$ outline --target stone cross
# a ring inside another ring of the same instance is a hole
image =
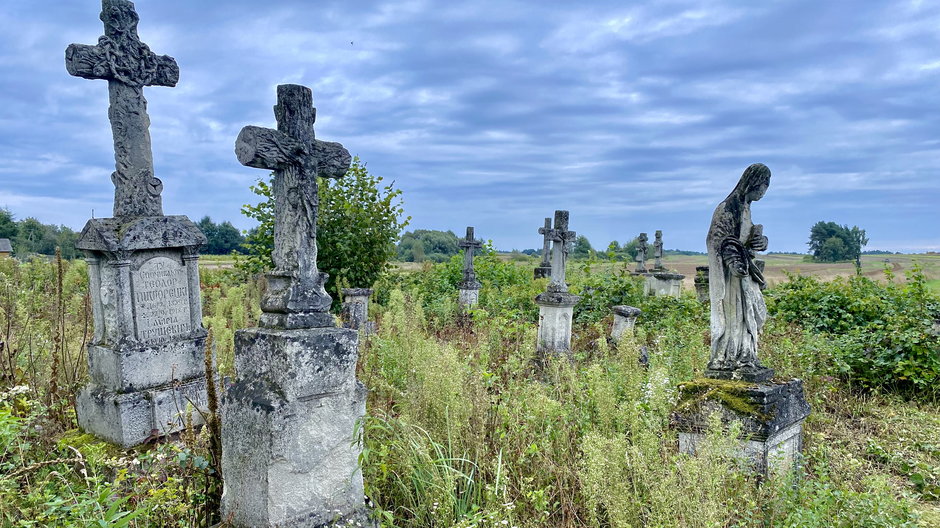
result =
[[[459,242],[457,245],[465,250],[463,274],[464,272],[463,287],[474,287],[479,288],[479,283],[477,282],[473,265],[474,251],[481,248],[482,244],[474,239],[474,227],[468,226],[466,230],[466,235],[465,239]]]
[[[552,221],[551,218],[544,218],[544,227],[539,228],[538,232],[543,235],[543,241],[542,262],[540,263],[540,267],[550,267],[551,265],[549,260],[551,239],[548,234],[551,230]]]
[[[663,269],[662,259],[664,246],[662,236],[662,231],[658,229],[655,233],[654,248],[654,259],[655,257],[654,269],[660,270]]]
[[[647,233],[640,233],[640,234],[637,240],[637,254],[636,256],[637,266],[634,273],[646,273],[647,271],[645,264],[648,258],[648,237]]]
[[[554,217],[554,226],[545,236],[552,240],[551,280],[548,286],[547,290],[553,292],[567,292],[567,285],[565,279],[565,271],[566,261],[569,249],[576,236],[576,232],[568,230],[569,218],[569,211],[563,210],[556,210]]]
[[[146,99],[143,95],[143,86],[175,86],[179,78],[179,67],[171,56],[154,54],[145,43],[141,42],[137,33],[138,17],[133,3],[127,0],[103,0],[100,18],[104,24],[105,34],[100,37],[97,45],[71,44],[66,51],[66,67],[69,74],[89,79],[108,80],[110,105],[109,114],[114,142],[116,170],[111,177],[115,190],[113,216],[117,217],[162,216],[162,183],[154,174]]]
[[[277,130],[253,126],[245,126],[237,137],[235,150],[237,158],[243,165],[275,171],[272,193],[275,203],[275,225],[273,259],[275,270],[271,275],[286,278],[290,290],[281,301],[263,303],[263,311],[298,311],[327,312],[331,301],[322,286],[327,277],[318,271],[316,235],[318,206],[317,177],[339,178],[346,174],[351,162],[350,154],[341,144],[316,140],[313,127],[316,116],[311,90],[305,86],[289,84],[277,86],[278,103],[274,108],[277,124]]]

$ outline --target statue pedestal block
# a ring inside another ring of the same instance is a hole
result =
[[[255,328],[237,331],[235,340],[237,380],[224,393],[222,409],[222,470],[225,478],[222,502],[222,518],[231,520],[233,527],[320,527],[335,523],[374,526],[365,508],[362,475],[357,462],[362,447],[355,440],[356,424],[365,414],[366,389],[355,377],[359,333],[352,329],[326,328],[284,330]]]
[[[193,404],[204,410],[206,401],[205,350],[206,331],[202,325],[198,255],[198,249],[207,239],[186,216],[143,216],[139,217],[93,219],[86,224],[76,245],[86,253],[89,277],[89,290],[94,317],[94,335],[88,347],[89,384],[76,397],[77,421],[85,431],[125,447],[136,445],[155,435],[170,434],[183,428],[182,414]],[[200,414],[193,412],[194,422],[201,423]]]
[[[458,301],[461,307],[464,309],[470,308],[478,304],[479,298],[479,289],[468,289],[460,288],[458,295]]]
[[[694,281],[695,288],[698,301],[704,303],[709,302],[709,266],[697,266]]]
[[[656,272],[646,275],[644,286],[644,295],[651,296],[671,296],[678,299],[681,294],[682,281],[685,277],[681,274],[665,272]]]
[[[633,334],[637,317],[643,312],[639,309],[631,306],[619,305],[612,308],[614,318],[611,333],[611,340],[616,344],[625,333]]]
[[[737,420],[742,426],[737,455],[756,473],[763,476],[791,470],[798,461],[802,447],[802,426],[811,409],[804,396],[802,380],[794,379],[782,382],[752,383],[741,381],[706,379],[695,380],[680,385],[679,403],[673,417],[673,422],[679,432],[679,447],[681,452],[694,455],[698,444],[704,439],[710,416],[717,413],[724,427]]]
[[[534,269],[534,279],[549,278],[551,277],[551,266],[539,266]]]
[[[360,331],[367,336],[376,334],[376,323],[368,320],[369,297],[373,294],[373,289],[363,288],[348,288],[343,290],[344,301],[342,307],[342,318],[344,327]]]
[[[565,292],[545,292],[536,296],[535,301],[539,308],[539,319],[537,343],[537,353],[543,359],[551,356],[570,355],[571,331],[572,326],[573,308],[581,297]]]

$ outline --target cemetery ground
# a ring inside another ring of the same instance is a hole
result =
[[[927,288],[940,280],[940,257],[889,255],[892,278],[885,278],[883,256],[865,256],[862,278],[853,278],[852,264],[812,265],[783,254],[766,257],[772,286],[765,293],[772,316],[761,341],[761,358],[781,375],[801,377],[813,411],[807,422],[802,470],[758,483],[730,455],[734,431],[712,430],[704,449],[694,458],[679,454],[669,418],[678,406],[696,404],[678,399],[677,385],[700,375],[708,358],[708,313],[687,283],[681,299],[642,297],[642,280],[628,275],[634,264],[576,260],[568,265],[571,290],[583,297],[574,312],[574,362],[556,362],[541,374],[533,370],[537,309],[532,300],[546,282],[531,280],[533,261],[513,262],[488,252],[474,261],[481,285],[479,306],[465,317],[458,308],[456,288],[461,279],[462,259],[390,273],[377,284],[371,311],[378,324],[378,335],[362,339],[358,377],[370,389],[362,464],[367,492],[384,527],[559,526],[940,526],[940,431],[938,338],[933,322],[940,313],[940,299]],[[4,259],[0,271],[0,526],[208,526],[218,521],[218,441],[207,428],[188,427],[171,441],[153,441],[129,451],[118,450],[76,429],[73,395],[86,381],[85,349],[92,327],[85,261],[19,263]],[[202,270],[204,318],[216,359],[214,375],[233,377],[233,331],[256,324],[262,284],[213,258]],[[643,309],[634,335],[609,346],[610,307],[622,303]],[[667,256],[666,264],[690,277],[705,257]],[[714,388],[722,397],[734,398],[734,386]],[[788,278],[783,269],[819,276]],[[637,361],[644,347],[649,359],[647,367]]]

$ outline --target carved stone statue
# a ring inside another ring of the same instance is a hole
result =
[[[653,246],[654,248],[654,260],[655,258],[654,267],[655,270],[660,270],[664,269],[662,264],[663,252],[663,247],[662,231],[658,229],[655,233],[655,238]]]
[[[773,371],[760,365],[757,355],[759,335],[768,314],[761,290],[765,281],[760,269],[755,263],[755,252],[767,250],[768,240],[763,234],[763,225],[752,223],[750,204],[762,198],[768,188],[771,172],[765,165],[758,163],[747,167],[735,188],[715,210],[706,240],[709,266],[709,288],[711,308],[711,355],[706,374],[709,378],[740,379],[757,382],[769,380],[773,375]]]

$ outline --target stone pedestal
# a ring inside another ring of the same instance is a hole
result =
[[[551,266],[540,265],[534,269],[534,279],[549,278],[551,277]]]
[[[708,417],[717,412],[723,424],[728,425],[733,421],[738,421],[743,425],[737,455],[760,475],[789,471],[799,459],[799,455],[802,448],[802,425],[811,410],[804,396],[802,380],[796,379],[780,382],[752,383],[741,381],[716,380],[705,378],[680,385],[679,403],[673,418],[679,433],[679,448],[682,453],[695,454],[697,444],[702,441],[708,428]]]
[[[464,281],[460,283],[459,288],[458,301],[461,308],[465,310],[471,308],[477,304],[479,300],[479,291],[482,285],[477,281],[472,281],[470,282]]]
[[[364,335],[373,335],[376,331],[375,322],[369,321],[368,316],[369,299],[373,293],[373,289],[363,288],[347,288],[342,290],[344,298],[342,309],[342,318],[344,327],[362,331]]]
[[[542,359],[551,356],[570,355],[571,331],[572,324],[573,308],[581,298],[576,295],[565,292],[545,292],[536,296],[535,301],[539,308],[539,321],[537,341],[537,353]]]
[[[709,279],[708,275],[709,271],[709,266],[699,266],[695,267],[696,273],[694,280],[696,295],[699,302],[709,302],[710,299],[709,294]]]
[[[224,393],[222,411],[222,470],[225,484],[222,500],[222,518],[231,520],[233,527],[319,527],[334,523],[373,526],[365,509],[362,475],[357,462],[362,447],[355,441],[356,424],[365,414],[366,388],[354,378],[357,359],[358,333],[352,329],[322,328],[285,330],[255,328],[237,331],[235,338],[237,380]]]
[[[612,307],[614,318],[611,333],[611,340],[616,344],[623,334],[627,333],[633,335],[635,324],[637,318],[642,312],[639,308],[623,305]]]
[[[644,295],[651,296],[671,296],[677,298],[681,295],[681,288],[684,275],[667,272],[654,272],[656,273],[647,274],[644,286]]]
[[[200,230],[184,216],[146,216],[142,217],[93,219],[86,224],[76,245],[87,255],[90,294],[94,319],[94,335],[88,347],[89,384],[76,395],[77,418],[81,429],[126,448],[141,443],[149,437],[168,434],[180,430],[188,408],[195,423],[201,423],[200,415],[192,407],[205,409],[206,395],[205,368],[205,330],[202,325],[198,260],[198,249],[207,241]]]

